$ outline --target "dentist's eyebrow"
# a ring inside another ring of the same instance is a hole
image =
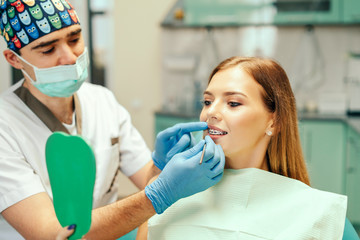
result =
[[[55,40],[44,42],[42,42],[35,46],[30,49],[34,50],[44,47],[51,45],[59,41],[59,39],[55,39]]]
[[[82,31],[81,27],[80,29],[70,32],[67,36],[68,37],[69,37],[80,34]]]
[[[40,48],[49,46],[59,41],[59,39],[55,39],[50,41],[41,42],[37,45],[33,47],[32,46],[32,50],[38,49]],[[81,33],[82,29],[81,28],[76,30],[75,30],[71,32],[68,35],[67,33],[67,37],[70,37],[75,36]]]

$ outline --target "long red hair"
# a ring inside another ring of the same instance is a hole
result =
[[[232,57],[220,63],[212,72],[209,79],[209,83],[214,75],[220,71],[234,67],[239,67],[245,71],[255,79],[263,88],[262,95],[264,104],[269,112],[274,113],[274,121],[275,131],[271,139],[267,149],[267,160],[270,171],[287,177],[299,180],[310,186],[310,183],[307,168],[303,155],[301,145],[298,128],[298,123],[295,99],[286,73],[282,67],[274,60],[254,57]]]

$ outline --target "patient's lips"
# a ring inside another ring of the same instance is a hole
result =
[[[207,132],[210,137],[214,140],[222,137],[228,134],[228,132],[221,129],[217,127],[210,125],[208,125],[208,127]]]

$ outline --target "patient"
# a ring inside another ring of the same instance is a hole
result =
[[[207,88],[204,93],[204,105],[199,119],[208,123],[209,129],[203,132],[223,147],[226,159],[226,170],[220,183],[207,190],[177,202],[164,213],[151,218],[148,223],[148,231],[146,235],[146,226],[139,230],[137,239],[159,240],[164,239],[207,239],[252,239],[282,239],[286,240],[307,239],[342,239],[345,221],[347,200],[346,196],[317,190],[310,187],[310,183],[300,143],[295,100],[287,75],[281,66],[271,59],[232,57],[220,63],[211,73]]]

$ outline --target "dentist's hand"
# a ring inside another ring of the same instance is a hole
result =
[[[191,123],[181,123],[167,129],[159,133],[157,136],[155,144],[155,149],[152,156],[155,166],[162,170],[174,155],[194,146],[194,140],[190,133],[191,132],[204,130],[208,128],[207,123],[203,122],[193,122]]]
[[[76,225],[73,224],[73,225],[68,226],[61,229],[56,237],[56,240],[67,240],[68,238],[69,237],[74,233]]]
[[[157,179],[145,188],[145,193],[152,203],[156,212],[160,214],[179,199],[184,198],[205,190],[219,182],[222,177],[225,163],[225,157],[221,146],[215,144],[210,137],[206,136],[205,141],[203,140],[192,148],[184,152],[178,154],[173,157],[165,167]],[[206,141],[206,148],[202,165],[199,164],[202,150]]]

